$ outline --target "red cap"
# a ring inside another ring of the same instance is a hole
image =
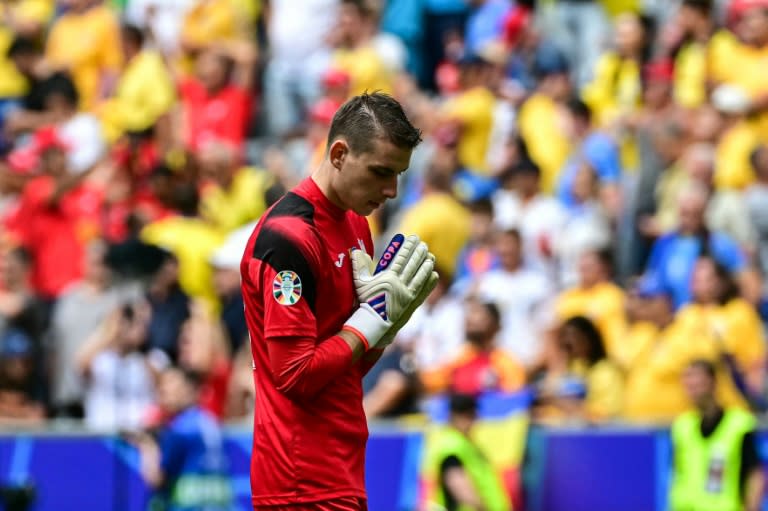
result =
[[[55,126],[47,126],[37,130],[33,135],[32,144],[36,150],[40,153],[46,150],[53,148],[59,149],[66,152],[71,148],[65,140],[61,138]]]
[[[336,68],[331,68],[325,72],[322,79],[322,83],[325,88],[333,88],[348,87],[351,80],[349,73]]]
[[[674,75],[674,64],[672,60],[668,59],[662,59],[658,60],[652,61],[645,65],[643,72],[646,82],[658,82],[669,83],[673,81]]]
[[[33,172],[39,164],[39,158],[41,154],[47,150],[55,148],[66,152],[70,149],[70,145],[59,136],[57,129],[53,126],[46,126],[33,133],[30,143],[20,148],[13,151],[8,155],[7,160],[11,171],[20,174],[28,174]]]
[[[33,146],[29,145],[13,151],[7,156],[7,162],[11,171],[17,174],[21,174],[23,175],[32,173],[36,168],[39,162],[39,155]]]
[[[504,21],[503,28],[503,38],[508,47],[513,47],[518,43],[523,32],[530,22],[531,14],[529,9],[518,6],[509,13]]]
[[[335,114],[341,105],[336,101],[329,98],[322,98],[312,105],[309,112],[311,119],[316,122],[328,125],[330,125]]]
[[[727,21],[729,25],[738,21],[738,18],[744,14],[748,10],[752,8],[759,7],[768,8],[768,0],[731,0],[727,8]]]

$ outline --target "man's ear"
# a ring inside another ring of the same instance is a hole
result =
[[[349,147],[345,140],[340,139],[336,139],[331,145],[329,152],[329,158],[331,163],[336,169],[340,170],[342,166],[345,159],[349,153]]]

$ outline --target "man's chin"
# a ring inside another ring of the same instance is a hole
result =
[[[355,210],[356,213],[362,216],[369,216],[381,206],[380,204],[370,202],[365,205],[360,207]]]

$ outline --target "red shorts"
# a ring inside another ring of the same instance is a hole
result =
[[[255,506],[253,511],[367,511],[367,500],[355,497],[344,497],[335,499],[309,503],[291,504],[272,506]]]

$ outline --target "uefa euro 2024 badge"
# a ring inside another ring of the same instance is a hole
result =
[[[279,304],[289,306],[296,304],[302,296],[302,286],[300,278],[295,271],[285,270],[279,272],[275,277],[273,281],[273,295],[275,299]]]

